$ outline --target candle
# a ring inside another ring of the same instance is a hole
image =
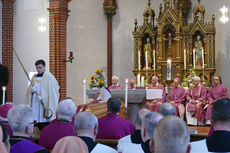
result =
[[[171,80],[171,59],[168,59],[167,62],[167,80]]]
[[[83,82],[83,104],[86,104],[86,79],[84,77]]]
[[[153,58],[154,70],[156,69],[156,61],[155,58],[156,60],[155,55],[155,49],[153,52]]]
[[[73,57],[73,52],[71,50],[70,55],[70,57]]]
[[[140,79],[140,74],[138,74],[137,77],[137,87],[140,87],[140,81],[141,77]]]
[[[128,100],[128,79],[126,79],[125,82],[126,83],[125,90],[125,107],[127,110]]]
[[[204,51],[202,47],[202,66],[204,70],[204,65],[205,67],[204,62]]]
[[[184,70],[186,70],[186,50],[184,48]]]
[[[138,70],[142,69],[140,67],[140,51],[138,51]]]
[[[196,66],[195,65],[195,49],[193,49],[193,64],[194,70]]]
[[[141,87],[144,87],[144,76],[142,76],[141,79]]]
[[[147,51],[145,52],[146,56],[146,71],[148,68],[148,58]]]
[[[4,86],[2,86],[3,95],[2,100],[2,105],[6,104],[5,103],[5,95],[6,87]]]

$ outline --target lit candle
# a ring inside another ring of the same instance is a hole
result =
[[[156,62],[155,53],[155,49],[153,52],[153,57],[154,67],[154,71],[156,68]]]
[[[148,68],[148,59],[147,50],[145,54],[146,54],[146,71]]]
[[[202,47],[202,66],[204,70],[205,65],[204,64],[204,51]]]
[[[6,86],[2,86],[3,95],[2,100],[2,105],[6,104],[5,103],[5,96]]]
[[[141,87],[144,87],[144,76],[142,76],[141,79]]]
[[[141,77],[140,79],[140,74],[138,74],[137,77],[137,87],[140,87],[140,81]]]
[[[142,69],[140,67],[140,51],[138,51],[138,70]]]
[[[167,62],[167,80],[171,80],[171,59],[168,59]]]
[[[71,50],[70,55],[70,57],[73,57],[73,52]]]
[[[86,104],[86,79],[84,77],[83,82],[83,104]]]
[[[126,83],[125,90],[125,107],[127,110],[128,100],[128,79],[126,79],[125,82]]]
[[[194,70],[196,66],[195,65],[195,49],[193,49],[193,64]]]
[[[184,70],[186,70],[186,50],[184,48]]]

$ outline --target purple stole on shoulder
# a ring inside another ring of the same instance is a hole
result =
[[[34,143],[29,140],[23,140],[11,146],[10,151],[10,153],[33,153],[40,150],[44,149],[44,148]]]

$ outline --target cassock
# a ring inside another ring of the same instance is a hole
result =
[[[190,100],[186,106],[186,113],[187,123],[193,125],[197,125],[197,121],[204,123],[205,111],[203,109],[204,105],[206,102],[206,90],[204,86],[203,85],[199,85],[196,87],[194,86],[190,87],[186,95],[186,97],[189,97],[196,101],[196,103],[195,104],[190,102]]]
[[[163,90],[162,94],[162,98],[157,99],[157,103],[150,102],[146,102],[146,106],[150,111],[159,112],[159,109],[160,105],[166,101],[166,95],[164,86],[161,84],[157,83],[156,86],[150,85],[149,85],[147,89],[161,89]]]
[[[102,144],[94,142],[92,138],[84,136],[79,136],[79,138],[81,138],[86,144],[88,148],[89,152],[90,153],[117,153],[117,151],[112,148]]]
[[[175,102],[174,106],[176,107],[176,115],[180,117],[182,119],[184,119],[185,108],[184,106],[185,102],[186,92],[184,88],[180,86],[176,87],[172,87],[170,90],[170,101],[174,101]]]
[[[119,139],[123,137],[133,133],[136,129],[134,125],[130,121],[123,118],[121,118],[116,114],[108,113],[107,115],[99,119],[98,122],[99,127],[98,128],[97,138],[108,139]]]
[[[76,136],[74,129],[74,125],[70,122],[65,120],[54,120],[56,121],[52,122],[48,125],[42,129],[40,136],[39,145],[40,145],[48,149],[52,150],[55,145],[57,141],[66,136]]]
[[[119,148],[119,144],[120,145],[124,143],[129,143],[140,144],[144,143],[142,139],[141,132],[141,130],[136,130],[135,132],[130,135],[128,135],[120,139],[119,138],[118,145]]]
[[[34,120],[35,120],[38,122],[47,122],[52,120],[56,118],[56,111],[59,99],[59,88],[60,88],[57,81],[53,75],[50,72],[46,71],[42,74],[38,74],[33,76],[30,86],[28,87],[26,100],[26,104],[30,105],[33,111],[34,116]],[[32,88],[34,87],[38,93],[41,97],[43,102],[44,102],[44,106],[47,111],[45,112],[46,116],[50,116],[53,113],[52,117],[50,119],[46,119],[43,114],[44,113],[44,109],[41,103],[41,101],[39,97],[34,93],[32,93]],[[47,110],[51,109],[52,113],[49,111]]]
[[[127,143],[129,144],[124,144],[118,148],[118,152],[121,153],[152,153],[151,149],[150,148],[150,140],[147,140],[145,143],[139,144]]]
[[[11,137],[10,137],[9,141],[11,146],[10,151],[10,153],[50,153],[50,151],[49,150],[42,147],[32,142],[27,138],[25,137],[13,136]]]
[[[207,120],[211,120],[212,108],[212,104],[209,103],[219,99],[224,98],[228,98],[229,96],[227,87],[221,84],[220,85],[214,86],[212,86],[209,90],[208,94],[207,99],[208,104],[206,113],[205,118]]]
[[[0,123],[2,123],[6,129],[10,137],[11,136],[13,135],[13,132],[8,122],[7,116],[8,112],[8,111],[14,106],[10,104],[7,104],[0,106]]]
[[[109,89],[124,89],[124,87],[118,83],[117,85],[113,85],[109,86]]]

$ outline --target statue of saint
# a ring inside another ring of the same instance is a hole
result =
[[[144,50],[145,62],[145,69],[151,69],[152,61],[152,52],[150,40],[151,39],[147,38],[147,42],[144,46]]]
[[[194,55],[196,55],[195,59],[195,63],[196,67],[202,67],[203,65],[202,66],[203,60],[202,62],[202,57],[203,51],[202,53],[203,48],[203,44],[201,40],[200,41],[200,37],[198,34],[197,39],[197,41],[195,43],[195,47],[194,47],[196,54]]]

